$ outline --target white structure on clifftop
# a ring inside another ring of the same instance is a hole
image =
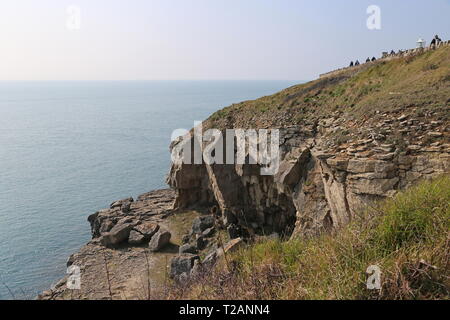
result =
[[[417,48],[425,48],[426,44],[426,41],[421,38],[419,38],[419,40],[417,42]]]

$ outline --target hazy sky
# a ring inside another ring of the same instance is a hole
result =
[[[436,32],[445,40],[450,39],[450,0],[235,0],[0,0],[0,80],[131,80],[174,79],[281,79],[306,80],[314,78],[320,73],[346,65],[352,60],[381,55],[382,51],[414,47],[417,39],[423,36],[428,42]],[[378,5],[381,10],[381,30],[369,30],[365,24],[369,16],[366,12],[368,5]],[[70,17],[66,10],[70,4],[81,8],[80,29],[72,30],[66,26]]]

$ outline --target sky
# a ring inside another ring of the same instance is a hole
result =
[[[444,40],[450,39],[450,0],[232,0],[0,0],[0,81],[29,80],[220,80],[310,80],[325,72],[348,65],[351,60],[365,61],[367,57],[380,56],[381,52],[415,47],[418,38],[422,37],[429,42],[436,33]],[[380,28],[370,29],[366,26],[370,15],[366,11],[371,4],[380,8]]]

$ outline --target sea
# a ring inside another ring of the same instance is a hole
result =
[[[0,299],[33,299],[65,275],[67,258],[90,240],[90,228],[86,217],[100,209],[108,207],[114,200],[137,196],[148,191],[167,187],[164,181],[170,165],[169,143],[175,129],[190,129],[196,121],[204,120],[214,112],[231,104],[271,94],[302,81],[77,81],[19,82],[0,82]]]

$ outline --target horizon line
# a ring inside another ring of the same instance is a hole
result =
[[[141,82],[164,81],[222,81],[293,81],[298,82],[312,81],[313,79],[306,80],[294,79],[107,79],[109,80],[101,79],[74,79],[70,80],[64,79],[50,79],[40,80],[28,79],[12,80],[0,79],[0,82]]]

